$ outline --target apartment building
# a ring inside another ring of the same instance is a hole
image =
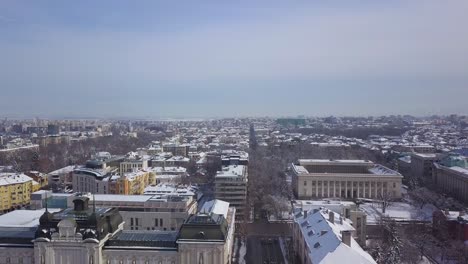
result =
[[[336,213],[345,218],[350,220],[351,224],[354,228],[353,237],[359,244],[365,246],[367,238],[367,216],[364,212],[360,210],[354,202],[350,201],[322,200],[295,200],[293,203],[293,212],[313,211],[316,210],[327,209]]]
[[[248,175],[247,166],[239,165],[231,165],[229,166],[224,166],[221,171],[218,171],[215,177],[215,198],[221,200],[228,202],[232,206],[236,208],[237,220],[241,220],[248,216],[246,210]]]
[[[132,152],[128,154],[127,154],[124,160],[120,162],[119,167],[120,165],[120,173],[122,174],[130,172],[132,172],[140,170],[145,170],[149,167],[148,166],[149,157],[144,157],[137,154],[137,153]]]
[[[167,144],[163,144],[163,152],[169,152],[173,154],[171,155],[178,156],[182,156],[186,157],[188,152],[189,145],[181,144],[181,145],[174,143],[165,143]]]
[[[39,183],[35,182],[32,178],[25,175],[21,173],[0,173],[0,212],[4,212],[18,208],[30,204],[30,194],[40,189]]]
[[[384,197],[401,198],[401,187],[402,175],[392,170],[385,167],[366,160],[339,160],[307,159],[300,159],[297,163],[292,164],[293,176],[293,191],[298,199],[327,198],[331,198],[335,197],[351,199],[356,198],[373,198],[378,199]]]

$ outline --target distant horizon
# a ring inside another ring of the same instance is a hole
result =
[[[408,116],[420,119],[430,118],[434,116],[443,117],[448,117],[452,115],[455,115],[463,117],[468,117],[468,114],[450,113],[452,114],[440,115],[425,115],[399,114],[375,115],[325,115],[321,116],[307,115],[281,115],[259,116],[213,116],[209,117],[193,116],[161,116],[157,117],[145,116],[108,116],[110,117],[102,116],[61,116],[4,116],[0,114],[0,121],[4,119],[13,120],[32,120],[36,119],[45,120],[116,120],[121,120],[151,121],[191,121],[204,120],[237,119],[260,118],[269,118],[273,119],[288,118],[303,118],[307,119],[314,118],[325,118],[329,117],[344,118],[363,118],[396,117],[400,116],[401,117]]]

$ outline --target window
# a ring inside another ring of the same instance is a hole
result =
[[[160,226],[163,226],[163,219],[161,217],[160,222]]]
[[[304,181],[304,186],[307,186],[307,181]]]
[[[132,218],[130,218],[130,225],[133,226],[134,224],[134,219]]]
[[[156,217],[155,221],[155,225],[157,228],[158,224],[158,219]]]
[[[396,183],[394,181],[393,185],[393,188],[396,188]]]

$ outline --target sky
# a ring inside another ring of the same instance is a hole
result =
[[[0,116],[61,117],[230,117],[253,116],[331,116],[410,114],[414,115],[451,114],[468,114],[468,0],[451,0],[373,1],[369,0],[303,1],[260,0],[256,1],[122,1],[118,0],[86,1],[39,1],[1,0],[0,5]]]

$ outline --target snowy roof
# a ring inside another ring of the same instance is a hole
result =
[[[178,186],[173,184],[169,184],[161,183],[160,184],[147,186],[144,190],[144,195],[163,194],[172,194],[184,196],[194,196],[195,194],[192,188],[185,186]]]
[[[16,210],[0,216],[0,228],[11,227],[35,227],[39,225],[39,219],[45,211],[45,208],[40,210]],[[60,209],[49,209],[49,212],[53,213],[62,210]]]
[[[151,197],[152,196],[138,195],[120,195],[114,194],[97,194],[93,196],[96,201],[115,202],[144,202],[148,201]],[[93,199],[92,196],[91,199]]]
[[[4,185],[8,185],[15,184],[24,183],[29,181],[33,181],[33,179],[32,178],[21,173],[0,173],[0,186]]]
[[[221,200],[215,199],[216,200],[206,201],[200,211],[202,213],[207,213],[207,214],[211,213],[221,215],[223,215],[226,219],[229,207],[229,203]]]
[[[379,221],[382,216],[386,216],[391,218],[397,221],[423,221],[430,222],[432,219],[432,214],[436,209],[433,205],[427,204],[420,208],[411,204],[403,202],[391,202],[386,209],[385,215],[382,212],[382,208],[380,203],[365,203],[361,204],[359,208],[366,213],[367,217],[367,223],[371,224],[375,224]]]
[[[323,209],[325,210],[317,210],[314,214],[312,210],[305,218],[302,214],[296,216],[295,221],[299,228],[309,251],[309,257],[313,263],[341,263],[345,260],[346,263],[376,263],[368,253],[364,251],[352,237],[350,246],[349,246],[342,242],[342,232],[347,231],[351,232],[355,230],[351,225],[350,221],[346,219],[341,222],[339,214]],[[330,223],[329,214],[334,214],[334,221]]]
[[[468,169],[456,166],[452,167],[448,168],[450,169],[461,173],[468,175]]]
[[[188,170],[187,169],[183,167],[175,167],[167,166],[165,167],[153,167],[149,168],[149,169],[157,174],[162,173],[160,174],[176,173],[180,173],[178,174],[184,173]]]
[[[342,165],[350,165],[348,164],[354,165],[358,165],[373,164],[373,162],[368,160],[339,160],[321,159],[299,159],[299,163],[300,165],[319,164],[323,164]]]
[[[69,165],[71,166],[67,166],[57,170],[51,172],[48,174],[63,174],[72,172],[75,168],[77,166],[73,165]]]
[[[235,177],[244,176],[245,166],[243,165],[232,165],[228,166],[224,166],[221,171],[218,171],[216,175],[216,177]]]
[[[375,165],[374,167],[370,168],[369,167],[369,172],[373,174],[380,175],[400,175],[399,173],[384,166],[380,165]]]

